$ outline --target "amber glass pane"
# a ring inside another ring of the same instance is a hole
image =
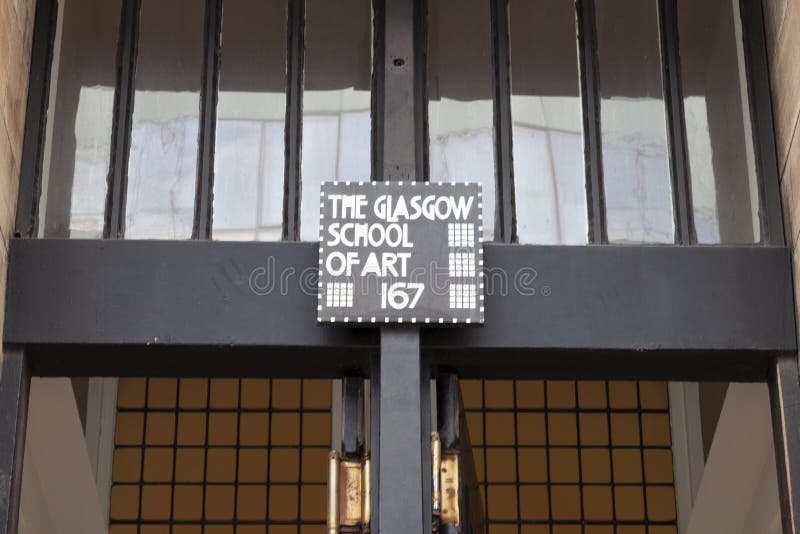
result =
[[[676,527],[675,496],[673,486],[670,424],[666,384],[659,382],[470,380],[461,382],[468,430],[489,532],[541,533],[614,533],[624,523],[627,528],[649,533],[654,526],[667,529]]]
[[[112,478],[111,507],[111,532],[119,532],[142,521],[155,532],[169,532],[170,525],[212,533],[227,528],[281,524],[311,532],[325,525],[328,451],[331,447],[331,380],[198,378],[175,379],[142,379],[124,378],[119,381],[118,408]]]

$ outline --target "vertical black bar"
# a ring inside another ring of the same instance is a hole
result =
[[[383,167],[381,176],[375,179],[397,181],[422,179],[418,174],[418,165],[417,158],[419,138],[417,98],[420,93],[417,84],[421,82],[417,78],[424,65],[418,65],[418,57],[419,53],[415,47],[420,5],[418,0],[384,0],[382,8],[383,17],[384,71],[378,74],[383,76],[382,108],[376,111],[382,115],[382,131],[377,134],[381,137]]]
[[[16,219],[15,235],[19,237],[35,237],[37,233],[38,207],[41,190],[41,174],[49,100],[52,57],[58,9],[56,0],[37,0],[36,6],[33,33],[25,125],[20,170],[20,178]]]
[[[118,239],[123,237],[125,225],[125,206],[127,186],[127,175],[135,89],[135,75],[137,55],[141,0],[123,0],[116,64],[117,74],[114,104],[108,188],[106,200],[104,238]]]
[[[785,244],[780,188],[775,139],[768,61],[766,47],[762,0],[739,0],[745,61],[749,94],[750,112],[756,159],[756,166],[759,179],[761,235],[761,241],[766,244],[781,246]]]
[[[677,0],[659,0],[659,14],[663,85],[667,116],[670,147],[670,162],[673,190],[674,214],[676,225],[676,242],[684,246],[696,242],[689,175],[681,76],[677,6]]]
[[[376,479],[373,488],[373,531],[382,534],[404,534],[430,532],[432,526],[430,412],[430,370],[421,352],[419,329],[415,328],[383,328],[381,332],[380,354],[371,369],[372,391],[371,403],[372,425],[371,455]],[[382,91],[376,95],[373,124],[380,126],[377,136],[381,153],[374,157],[383,163],[379,174],[372,177],[376,180],[424,180],[424,158],[425,106],[424,98],[425,48],[426,2],[422,0],[377,0],[374,16],[379,18],[375,25],[383,35],[376,37],[376,44],[382,46],[383,69],[374,73],[380,80],[373,84]]]
[[[414,137],[416,180],[421,181],[428,181],[428,120],[427,97],[427,68],[428,16],[427,8],[428,0],[414,0],[414,27],[413,31],[414,43]]]
[[[364,379],[357,376],[349,376],[342,379],[342,439],[341,450],[343,458],[362,458],[364,451]]]
[[[427,39],[427,0],[404,0],[400,2],[392,2],[385,0],[372,0],[374,44],[372,87],[372,179],[377,181],[390,180],[414,180],[427,181],[428,140],[427,117],[427,66],[426,61]],[[407,20],[406,26],[387,22]]]
[[[455,452],[459,455],[459,488],[460,524],[459,529],[450,524],[441,524],[439,534],[483,534],[486,530],[483,506],[465,414],[458,376],[454,373],[440,373],[437,379],[437,421],[442,451]]]
[[[28,403],[31,377],[26,356],[22,347],[5,346],[0,357],[0,534],[16,534],[17,530],[20,498]]]
[[[783,532],[788,533],[800,532],[800,459],[800,382],[798,376],[798,364],[796,355],[783,355],[777,357],[770,374],[770,394],[772,409],[772,421],[780,498]]]
[[[287,104],[285,134],[285,175],[283,220],[283,239],[293,241],[300,240],[300,196],[301,192],[300,175],[302,128],[302,102],[304,63],[305,0],[288,0],[288,23],[287,94]]]
[[[432,525],[432,512],[430,486],[430,468],[426,471],[424,465],[430,465],[430,423],[429,374],[421,356],[419,330],[415,328],[382,329],[380,352],[380,436],[378,447],[380,451],[378,508],[380,513],[377,532],[381,534],[406,534],[430,532]]]
[[[373,24],[373,58],[371,78],[371,181],[381,181],[383,173],[383,132],[385,101],[385,78],[384,74],[385,66],[385,0],[372,0]]]
[[[222,16],[222,0],[206,0],[204,23],[204,53],[200,102],[199,146],[194,218],[192,239],[210,239],[212,232],[214,163],[216,116],[218,98],[220,63],[220,51]]]
[[[460,422],[461,418],[460,393],[458,379],[456,373],[440,373],[437,379],[437,417],[438,431],[443,450],[459,450],[461,443],[461,431]]]
[[[595,0],[576,0],[580,67],[580,79],[583,113],[585,167],[586,171],[589,227],[589,243],[599,244],[607,242],[606,221],[603,181],[600,115],[600,100],[597,67],[597,44],[595,10]]]
[[[381,391],[380,387],[381,373],[381,354],[377,353],[372,355],[370,359],[370,456],[371,463],[370,496],[371,513],[370,524],[370,531],[377,533],[380,515],[379,502],[381,493],[379,484],[380,476],[380,444],[381,429],[380,425]]]
[[[508,19],[508,0],[491,0],[492,60],[493,70],[492,77],[494,108],[495,152],[495,167],[497,187],[496,201],[495,240],[504,243],[513,243],[516,239],[515,196],[513,179],[512,122],[510,103],[511,84],[510,77],[509,28]]]
[[[431,378],[430,360],[428,355],[421,352],[420,331],[416,330],[411,333],[420,349],[420,363],[418,370],[420,389],[420,412],[421,422],[420,426],[421,464],[422,481],[421,492],[423,519],[423,534],[431,531],[433,524],[432,489],[432,451],[431,447],[432,427]]]

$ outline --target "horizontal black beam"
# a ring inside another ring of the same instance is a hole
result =
[[[183,374],[341,376],[344,371],[363,371],[380,344],[377,330],[317,326],[314,287],[318,256],[314,243],[257,243],[51,240],[17,239],[11,240],[4,342],[26,345],[34,374],[88,375]],[[487,271],[486,324],[482,327],[424,330],[421,348],[432,356],[431,364],[451,367],[463,376],[547,376],[765,380],[773,356],[796,351],[789,250],[782,247],[634,247],[610,246],[558,247],[487,244],[484,251]]]
[[[369,332],[319,327],[316,320],[316,279],[318,256],[316,245],[297,243],[234,243],[185,241],[37,240],[13,240],[10,251],[10,276],[7,303],[11,316],[6,319],[5,342],[38,343],[170,346],[215,346],[336,348],[377,346],[378,337]]]
[[[790,257],[789,249],[778,247],[578,246],[543,246],[489,245],[484,248],[487,292],[484,327],[467,330],[440,330],[428,332],[422,342],[427,348],[520,349],[641,350],[684,350],[707,351],[723,350],[794,351],[796,347]]]

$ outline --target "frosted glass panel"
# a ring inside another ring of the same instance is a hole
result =
[[[429,181],[481,181],[483,185],[483,220],[484,237],[490,240],[494,238],[495,175],[493,129],[493,106],[491,84],[490,3],[482,0],[431,0],[428,7],[428,63]]]
[[[368,181],[371,176],[371,92],[371,10],[369,0],[341,0],[333,3],[328,0],[306,0],[306,30],[301,171],[301,240],[316,241],[319,237],[319,185],[321,181],[339,180],[348,181]]]
[[[582,110],[578,64],[575,6],[573,2],[546,0],[513,0],[510,4],[511,106],[513,126],[513,159],[516,205],[517,235],[520,243],[547,244],[586,244],[588,237]]]
[[[62,5],[56,46],[51,71],[51,91],[47,122],[39,213],[39,235],[45,237],[101,238],[103,229],[110,154],[111,130],[113,118],[114,88],[116,81],[116,51],[121,2],[117,0],[70,0],[67,8]]]
[[[215,140],[213,238],[221,240],[245,240],[272,241],[281,239],[285,166],[286,62],[286,2],[281,0],[226,0],[223,13],[220,86]]]
[[[674,243],[674,222],[665,110],[662,85],[657,2],[653,0],[598,0],[596,9],[598,50],[597,54],[600,86],[603,171],[608,235],[609,242],[628,243]]]
[[[199,94],[202,60],[203,3],[196,0],[172,0],[166,2],[143,0],[142,4],[132,132],[128,177],[125,236],[129,238],[152,239],[185,239],[191,236],[197,173]]]
[[[751,243],[760,241],[758,188],[742,46],[741,23],[737,0],[709,0],[701,2],[678,0],[679,37],[684,104],[694,220],[697,238],[700,243]]]

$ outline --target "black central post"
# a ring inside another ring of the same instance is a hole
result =
[[[386,329],[381,332],[379,384],[379,420],[378,505],[376,518],[378,534],[430,533],[432,526],[430,488],[430,421],[429,372],[421,357],[419,330],[414,328]]]
[[[372,371],[371,403],[372,425],[371,453],[373,462],[372,531],[381,534],[401,534],[430,533],[432,527],[430,435],[430,369],[421,353],[419,328],[396,326],[381,329],[380,354],[373,360]],[[374,5],[377,37],[374,72],[375,109],[374,140],[376,179],[396,181],[422,180],[423,152],[424,67],[422,49],[424,45],[424,15],[417,0],[377,0]]]

